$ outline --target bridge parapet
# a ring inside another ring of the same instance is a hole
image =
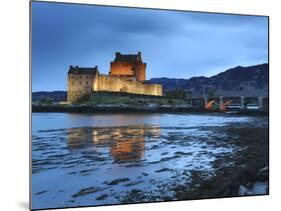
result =
[[[217,97],[204,97],[190,98],[191,105],[195,104],[199,105],[203,108],[207,110],[212,110],[214,105],[217,105],[217,109],[223,112],[227,110],[227,108],[233,107],[233,106],[240,110],[249,109],[268,110],[268,97],[260,96],[253,97],[253,96],[221,96]],[[199,104],[197,103],[200,102]]]

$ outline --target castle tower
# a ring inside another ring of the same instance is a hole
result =
[[[120,52],[116,52],[115,58],[113,62],[110,63],[110,70],[109,75],[111,76],[127,78],[134,80],[136,80],[142,82],[147,79],[146,78],[146,63],[143,63],[141,56],[141,52],[138,52],[138,54],[121,54]]]
[[[68,73],[68,94],[67,98],[68,102],[74,103],[78,101],[84,96],[90,94],[93,90],[93,86],[95,79],[96,75],[98,74],[98,70],[96,65],[94,68],[83,68],[76,66],[70,66]]]

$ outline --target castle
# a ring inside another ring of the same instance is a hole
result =
[[[144,82],[146,79],[146,63],[143,63],[140,52],[137,54],[123,54],[116,52],[114,61],[110,63],[110,70],[108,75],[100,74],[97,65],[93,68],[87,68],[75,66],[70,66],[68,73],[68,102],[73,103],[77,102],[84,96],[88,95],[94,91],[124,92],[129,93],[149,95],[162,96],[162,85],[156,84],[145,84]]]

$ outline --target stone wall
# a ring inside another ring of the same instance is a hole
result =
[[[111,62],[110,65],[110,70],[109,75],[114,76],[114,75],[118,76],[117,75],[121,76],[123,75],[134,76],[133,66],[129,63],[119,62]]]
[[[124,92],[138,94],[162,96],[162,86],[157,84],[144,84],[140,82],[127,80],[124,78],[120,78],[112,76],[103,75],[99,75],[95,80],[93,84],[93,91],[105,91],[120,92]]]
[[[129,93],[149,95],[162,96],[162,86],[157,84],[144,84],[138,81],[132,81],[132,79],[123,77],[111,76],[100,74],[97,71],[95,75],[77,74],[68,74],[68,102],[74,103],[78,101],[84,96],[89,94],[95,91],[102,91],[121,92],[125,92]]]
[[[146,80],[146,63],[140,63],[142,64],[138,64],[137,67],[136,72],[136,76],[137,80],[142,81],[142,82]]]
[[[78,74],[68,74],[68,93],[67,98],[68,102],[76,102],[82,97],[91,93],[92,91],[93,83],[94,79],[92,75]]]
[[[140,62],[133,64],[126,62],[111,62],[110,65],[110,70],[109,75],[112,76],[135,76],[137,80],[142,81],[144,81],[146,78],[146,63],[140,63]]]

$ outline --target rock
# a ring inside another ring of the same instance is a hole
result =
[[[163,169],[159,169],[154,172],[158,173],[166,171],[172,171],[172,169],[166,168],[161,168]]]
[[[130,180],[129,178],[121,178],[113,180],[111,182],[107,182],[108,185],[116,185],[122,182],[126,182]]]
[[[103,200],[109,196],[106,194],[104,194],[99,196],[95,199],[98,200]]]
[[[243,186],[244,185],[240,185],[239,190],[239,196],[245,196],[248,190],[248,189]]]
[[[239,190],[239,196],[254,195],[260,195],[267,194],[268,186],[267,182],[263,182],[257,181],[259,182],[255,182],[252,186],[252,187],[247,189],[247,188],[242,185],[240,185]]]
[[[148,109],[155,109],[159,108],[159,105],[156,103],[151,103],[146,106]]]
[[[174,106],[176,107],[174,108],[180,108],[184,109],[189,108],[192,106],[188,104],[179,104]]]
[[[164,104],[164,105],[159,106],[162,108],[173,108],[171,107],[173,106],[169,105]]]
[[[252,191],[254,195],[260,195],[267,194],[268,185],[267,182],[255,182],[253,186]]]
[[[98,108],[123,108],[127,106],[124,104],[100,104],[95,106]]]
[[[268,166],[265,167],[259,170],[259,172],[267,172],[269,170]]]
[[[259,180],[263,181],[267,181],[268,179],[269,170],[268,166],[265,167],[259,170],[258,174]]]

